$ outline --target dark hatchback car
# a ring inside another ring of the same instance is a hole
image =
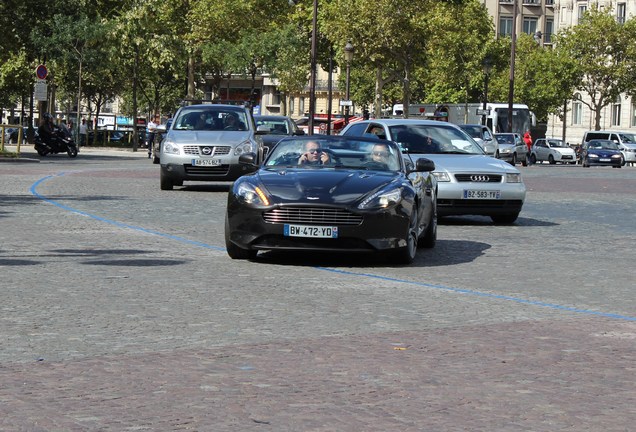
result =
[[[405,264],[413,261],[418,247],[433,247],[437,237],[436,181],[432,174],[434,163],[422,157],[408,167],[399,148],[395,142],[367,138],[315,135],[303,137],[291,137],[281,140],[256,172],[243,176],[234,183],[229,193],[225,226],[225,238],[228,255],[234,259],[252,259],[262,250],[305,250],[329,252],[384,252],[390,254],[394,261]],[[239,157],[242,164],[253,164],[258,160],[255,154],[246,154]]]
[[[303,130],[298,127],[297,123],[287,116],[267,115],[254,115],[255,124],[259,131],[263,131],[264,135],[262,137],[264,147],[269,151],[283,138],[289,136],[298,136],[306,134]]]
[[[583,167],[589,167],[593,165],[607,166],[611,166],[615,168],[621,168],[624,163],[623,155],[616,143],[610,140],[594,139],[584,144],[581,150],[581,155],[580,159]]]

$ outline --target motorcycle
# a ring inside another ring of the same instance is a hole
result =
[[[77,146],[72,138],[70,131],[58,127],[56,133],[52,138],[49,144],[43,142],[39,136],[35,136],[34,147],[35,149],[40,156],[45,156],[49,154],[54,154],[66,152],[70,158],[76,157],[78,152]]]

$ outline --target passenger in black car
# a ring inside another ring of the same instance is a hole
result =
[[[330,159],[329,154],[322,150],[320,146],[317,142],[313,141],[308,141],[305,145],[305,153],[302,154],[298,161],[298,165],[322,165],[330,163]]]

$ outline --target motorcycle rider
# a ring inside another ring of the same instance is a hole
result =
[[[56,145],[55,143],[57,138],[57,129],[54,123],[53,118],[51,114],[47,112],[44,115],[40,125],[38,128],[38,133],[40,138],[44,144],[53,149]]]

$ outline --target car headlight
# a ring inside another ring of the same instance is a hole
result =
[[[163,152],[165,153],[176,154],[180,154],[180,147],[176,145],[171,141],[165,141],[163,145]]]
[[[271,203],[264,189],[253,185],[247,182],[241,182],[235,189],[234,193],[237,198],[242,202],[248,205],[259,206],[267,206]]]
[[[519,173],[507,173],[506,176],[506,183],[521,183],[521,174]]]
[[[623,156],[619,154],[615,154],[615,155],[610,156],[613,158],[620,158]]]
[[[252,142],[248,140],[240,144],[235,148],[234,153],[235,157],[245,153],[249,153],[255,151],[255,150],[254,146]]]
[[[591,153],[593,154],[588,154],[588,157],[592,158],[596,158],[600,157],[596,154],[595,154]]]
[[[400,202],[402,193],[401,187],[387,191],[388,190],[382,190],[374,193],[365,199],[359,204],[358,208],[362,209],[377,208],[386,208],[394,205]]]
[[[433,171],[432,173],[438,182],[451,182],[449,174],[446,172]]]

